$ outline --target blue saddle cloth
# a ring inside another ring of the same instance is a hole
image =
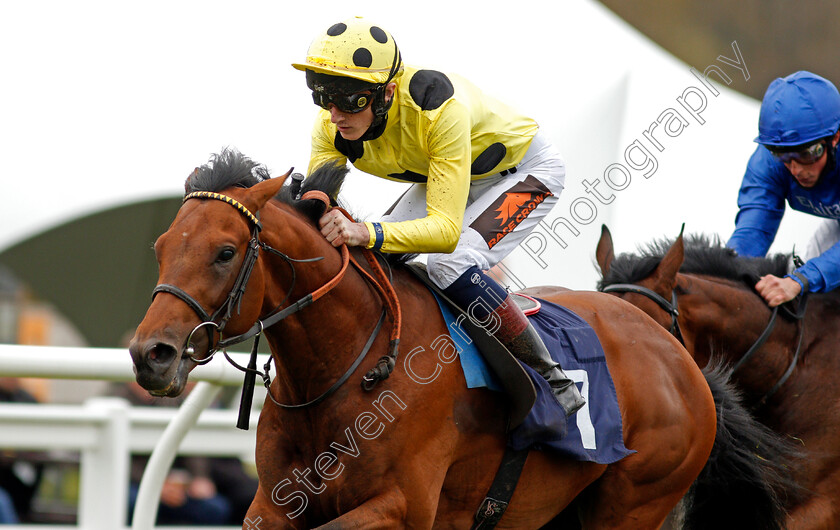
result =
[[[615,462],[635,452],[624,447],[621,419],[615,389],[600,342],[591,326],[569,309],[540,299],[541,311],[528,317],[542,338],[555,361],[560,363],[564,371],[578,386],[587,402],[578,412],[567,418],[551,392],[545,379],[525,364],[520,363],[531,378],[537,391],[536,402],[524,422],[510,433],[508,444],[515,449],[529,448],[555,451],[577,460],[607,464]],[[458,350],[468,388],[487,388],[500,391],[502,387],[472,341],[468,341],[457,333],[449,333]],[[448,305],[436,296],[448,328],[453,330],[455,315]],[[566,422],[566,436],[561,438],[562,422]]]

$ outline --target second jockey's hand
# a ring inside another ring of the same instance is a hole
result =
[[[796,281],[787,277],[780,278],[773,275],[767,275],[762,277],[755,287],[759,294],[763,297],[770,307],[775,307],[793,299],[801,292],[801,285]]]

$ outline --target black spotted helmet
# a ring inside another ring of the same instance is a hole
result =
[[[292,64],[295,69],[333,76],[348,77],[372,85],[385,85],[402,72],[403,66],[399,49],[392,36],[386,31],[375,25],[371,24],[361,17],[356,17],[333,25],[325,32],[314,39],[308,50],[305,62]]]

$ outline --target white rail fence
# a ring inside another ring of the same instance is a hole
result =
[[[192,455],[235,456],[251,462],[255,451],[256,411],[252,413],[251,430],[236,430],[236,411],[207,409],[223,386],[240,386],[243,374],[231,366],[221,355],[206,365],[197,367],[189,378],[199,382],[179,409],[132,408],[126,401],[118,398],[93,398],[80,405],[18,404],[0,403],[0,448],[41,451],[67,450],[80,452],[80,482],[77,526],[59,525],[28,525],[2,526],[11,530],[44,530],[48,529],[113,530],[126,529],[130,454],[152,452],[140,485],[130,529],[147,530],[153,528],[163,482],[177,454]],[[135,380],[127,350],[5,345],[0,344],[0,376],[119,381]],[[241,365],[247,365],[247,354],[230,354]]]

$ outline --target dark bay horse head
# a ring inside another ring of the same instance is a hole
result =
[[[743,258],[722,244],[719,239],[703,235],[680,235],[672,240],[665,239],[652,242],[636,254],[625,253],[615,257],[612,236],[604,225],[596,251],[596,260],[603,275],[596,288],[620,296],[643,310],[672,333],[678,330],[685,345],[701,366],[705,366],[715,346],[724,343],[729,354],[734,355],[745,352],[767,324],[772,312],[753,288],[762,276],[769,274],[785,276],[788,266],[788,256],[778,255],[768,258]]]
[[[236,151],[225,150],[206,165],[196,168],[186,181],[184,203],[168,230],[156,240],[154,247],[159,267],[159,276],[152,302],[130,345],[137,382],[154,395],[177,396],[182,392],[189,373],[194,367],[208,360],[223,335],[234,336],[247,332],[271,304],[280,305],[282,300],[266,297],[266,263],[277,264],[270,258],[256,259],[260,250],[261,212],[267,203],[279,194],[277,205],[296,202],[282,186],[287,175],[271,179],[265,169]],[[337,191],[347,170],[342,168],[314,174],[313,182],[318,184],[329,178]],[[316,217],[327,206],[317,201],[305,201],[299,208],[305,213],[295,212],[290,218]],[[288,236],[287,252],[299,255],[307,253],[295,247],[296,238]],[[296,227],[283,225],[283,230],[294,232]]]

